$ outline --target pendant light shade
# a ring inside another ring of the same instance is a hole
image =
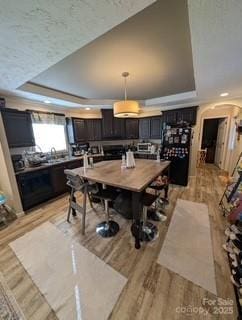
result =
[[[123,101],[119,101],[114,103],[114,116],[117,117],[121,118],[128,117],[137,117],[139,112],[139,105],[137,101],[129,100],[125,100]]]
[[[129,75],[128,71],[121,74],[124,77],[125,81],[125,98],[124,100],[115,102],[113,106],[114,117],[122,118],[129,117],[137,117],[139,113],[139,104],[137,101],[131,100],[127,100],[126,80],[126,79]]]

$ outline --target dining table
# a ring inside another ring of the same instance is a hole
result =
[[[93,168],[87,168],[81,167],[71,170],[74,174],[78,175],[84,179],[90,181],[113,187],[130,191],[132,194],[132,213],[134,222],[131,231],[135,239],[135,248],[138,249],[141,247],[140,242],[142,241],[141,232],[142,225],[141,224],[142,200],[142,195],[147,187],[158,177],[169,170],[170,161],[162,161],[143,159],[135,159],[135,167],[131,168],[125,168],[121,166],[121,160],[102,161],[94,164]]]

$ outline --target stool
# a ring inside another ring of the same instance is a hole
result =
[[[110,220],[109,211],[109,202],[113,201],[117,198],[117,194],[115,191],[106,189],[101,189],[99,192],[94,194],[94,197],[100,199],[104,204],[106,219],[106,220],[100,223],[96,226],[96,233],[105,238],[114,236],[118,233],[119,229],[119,225],[116,221]]]
[[[149,193],[145,193],[142,199],[143,210],[142,215],[142,224],[141,239],[144,241],[151,241],[157,238],[158,234],[158,230],[156,226],[150,222],[147,221],[147,212],[149,207],[156,201],[158,197],[157,195],[153,195]]]
[[[202,166],[206,163],[207,147],[206,149],[202,149],[198,150],[197,155],[197,168]]]
[[[159,210],[161,211],[161,214],[157,211],[157,204],[159,201],[159,204],[166,205],[170,204],[169,203],[168,199],[167,201],[169,187],[168,184],[163,184],[165,185],[151,185],[148,187],[152,189],[155,191],[155,195],[157,198],[155,202],[155,210],[154,210],[151,212],[149,212],[149,217],[151,220],[158,221],[162,221],[162,219],[161,215],[165,215],[165,213],[163,210]],[[165,197],[160,198],[160,193],[163,189],[165,192]],[[160,203],[160,199],[163,202],[161,203]]]
[[[73,215],[76,215],[76,211],[79,211],[82,215],[82,231],[81,231],[84,236],[85,233],[85,229],[86,207],[86,202],[87,196],[88,196],[91,207],[93,208],[93,206],[90,197],[89,192],[94,192],[94,188],[97,192],[96,186],[95,185],[91,185],[87,182],[89,181],[84,181],[79,175],[75,175],[72,171],[67,169],[63,172],[66,174],[67,180],[67,184],[71,189],[69,201],[69,205],[67,217],[67,221],[70,222],[70,218],[71,210],[73,211]],[[76,203],[75,192],[76,192],[79,191],[83,194],[83,203],[82,207],[78,204]]]

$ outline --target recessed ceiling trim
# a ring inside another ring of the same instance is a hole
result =
[[[177,94],[161,97],[154,98],[145,100],[145,106],[161,104],[164,104],[172,102],[181,101],[191,99],[195,99],[197,96],[196,91],[188,91],[190,92],[185,92]]]

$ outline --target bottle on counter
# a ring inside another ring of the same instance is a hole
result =
[[[83,157],[83,165],[84,169],[88,168],[88,157],[86,152]]]
[[[126,167],[126,161],[124,153],[122,156],[121,167],[121,169],[125,169]]]
[[[90,168],[94,168],[94,166],[93,157],[90,157],[89,160]]]
[[[157,151],[157,156],[156,161],[159,162],[160,162],[160,147]]]

